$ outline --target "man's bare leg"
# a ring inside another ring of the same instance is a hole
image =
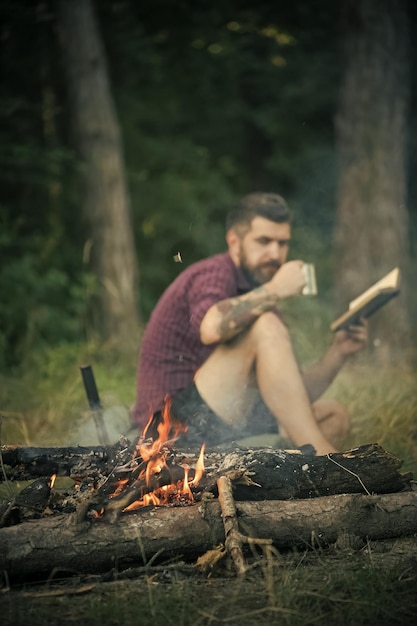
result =
[[[265,403],[296,445],[312,444],[319,455],[335,451],[335,447],[323,435],[314,416],[286,327],[274,313],[267,312],[261,315],[254,323],[247,332],[228,344],[219,345],[196,374],[195,383],[202,397],[217,415],[227,423],[235,426],[244,425],[246,417],[254,399],[257,389],[253,385],[253,376],[255,372],[257,386]]]
[[[343,443],[350,431],[350,417],[344,406],[335,400],[326,398],[321,398],[312,404],[312,408],[313,414],[323,435],[338,449],[342,448]],[[289,437],[280,423],[279,433],[284,439]]]
[[[313,413],[321,431],[324,435],[337,449],[341,449],[344,441],[349,433],[351,420],[349,415],[345,407],[334,399],[325,398],[321,398],[312,404]]]

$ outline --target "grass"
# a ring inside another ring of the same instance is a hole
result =
[[[2,444],[41,445],[65,445],[68,441],[77,425],[89,414],[89,407],[80,372],[80,367],[87,364],[92,365],[103,409],[121,406],[128,411],[134,401],[135,396],[136,348],[129,354],[121,355],[107,348],[93,342],[85,345],[71,344],[63,344],[40,352],[27,358],[17,373],[7,374],[0,374],[0,418],[2,422]]]
[[[93,581],[58,582],[54,585],[38,587],[32,586],[0,596],[0,609],[4,626],[31,624],[38,626],[61,624],[82,623],[86,626],[136,626],[206,626],[220,624],[231,624],[243,626],[278,624],[285,626],[300,626],[331,623],[356,626],[377,624],[386,625],[414,624],[417,601],[415,590],[417,578],[417,560],[400,556],[382,567],[381,554],[369,544],[363,551],[354,554],[333,550],[278,555],[268,564],[261,565],[245,578],[237,578],[223,572],[204,580],[198,575],[186,575],[173,571],[145,575],[136,579],[97,584]]]
[[[376,442],[403,460],[403,471],[412,471],[417,478],[417,390],[415,385],[416,373],[412,368],[407,367],[377,368],[368,362],[356,364],[342,372],[331,388],[331,395],[337,398],[348,407],[352,418],[352,431],[345,444],[347,448],[366,443]]]

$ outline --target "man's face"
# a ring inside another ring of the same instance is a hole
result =
[[[277,223],[257,215],[252,221],[250,230],[242,236],[237,235],[235,241],[229,242],[229,250],[236,265],[240,266],[251,286],[258,286],[270,280],[276,272],[287,259],[291,234],[291,228],[289,223]]]

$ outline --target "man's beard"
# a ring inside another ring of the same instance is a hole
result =
[[[246,257],[243,251],[241,249],[240,256],[240,268],[249,284],[252,289],[261,285],[269,281],[282,265],[278,262],[271,262],[254,267],[251,267],[247,264]],[[268,269],[268,272],[264,271]]]

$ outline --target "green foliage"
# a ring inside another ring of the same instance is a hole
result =
[[[0,340],[2,360],[0,367],[14,365],[36,346],[37,351],[44,344],[56,344],[64,339],[71,340],[78,339],[88,314],[87,309],[89,298],[94,291],[95,280],[92,276],[85,274],[78,283],[62,270],[55,268],[42,269],[33,254],[28,253],[4,266],[0,269],[0,290],[8,295],[7,300],[3,299],[0,305]],[[66,302],[66,307],[62,307],[62,302]]]
[[[146,0],[140,3],[105,0],[95,4],[108,59],[111,87],[123,133],[124,148],[140,274],[140,305],[144,322],[164,288],[186,265],[224,248],[224,219],[237,196],[258,188],[284,193],[295,212],[293,257],[304,257],[316,264],[321,296],[331,308],[333,282],[331,240],[335,216],[336,176],[333,130],[341,68],[339,53],[339,3],[315,0],[298,4],[234,2],[189,1]],[[0,101],[0,179],[3,187],[0,208],[0,287],[3,297],[0,306],[0,370],[18,366],[30,353],[61,343],[89,341],[96,331],[90,308],[99,287],[82,260],[89,237],[80,215],[76,172],[80,165],[73,156],[65,81],[61,63],[62,43],[57,37],[56,4],[52,0],[39,4],[26,0],[2,5],[4,73]],[[410,157],[416,134],[413,121],[410,125]],[[414,199],[415,183],[410,176],[410,190]],[[183,264],[173,262],[179,251]]]
[[[175,264],[173,258],[179,251],[183,263],[187,265],[194,261],[224,250],[224,224],[227,207],[232,204],[233,196],[231,191],[220,172],[210,165],[207,150],[193,145],[186,139],[179,138],[175,145],[167,148],[164,142],[153,141],[148,153],[149,170],[140,177],[131,176],[131,186],[140,264],[142,289],[141,302],[146,319],[160,294],[167,285],[185,266],[179,264]],[[153,173],[154,169],[160,172],[156,177]],[[213,188],[218,191],[215,197],[212,193]]]
[[[134,8],[100,5],[103,31],[109,56],[110,71],[124,135],[138,254],[141,268],[141,303],[145,319],[164,288],[181,268],[172,264],[172,256],[180,250],[185,265],[224,248],[224,219],[235,198],[242,193],[258,188],[280,191],[294,201],[301,222],[311,209],[315,207],[315,220],[309,218],[307,229],[316,240],[329,232],[334,205],[334,157],[332,153],[332,119],[325,113],[334,106],[338,65],[334,62],[337,44],[322,28],[329,20],[329,11],[315,11],[314,33],[304,30],[291,11],[281,7],[277,10],[232,5],[225,7],[203,2],[196,13],[188,2],[174,7],[160,0],[149,13],[146,3]],[[320,192],[319,211],[313,202]],[[120,72],[121,57],[124,71]]]

